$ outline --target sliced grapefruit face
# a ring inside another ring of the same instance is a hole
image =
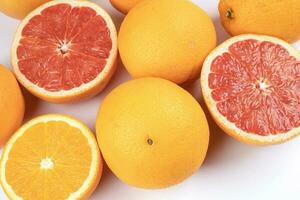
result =
[[[272,37],[255,35],[241,35],[228,40],[215,49],[207,58],[203,66],[201,78],[201,85],[204,98],[207,105],[212,115],[219,126],[228,134],[238,139],[247,143],[258,144],[267,144],[280,143],[292,138],[300,133],[300,56],[296,50],[284,41]]]
[[[46,3],[29,14],[21,23],[16,33],[12,49],[12,63],[17,77],[22,84],[35,95],[45,100],[57,102],[66,102],[92,96],[101,91],[105,86],[111,77],[114,71],[117,54],[117,49],[116,40],[117,36],[115,27],[110,17],[105,11],[95,4],[87,1],[63,0],[58,0]]]

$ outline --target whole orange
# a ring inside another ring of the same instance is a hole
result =
[[[179,84],[199,77],[202,64],[205,58],[208,54],[216,45],[216,34],[214,26],[209,16],[198,6],[187,0],[146,0],[141,2],[132,9],[125,18],[121,26],[119,34],[118,43],[120,55],[124,65],[130,74],[135,78],[151,76],[167,79]]]
[[[7,15],[18,19],[23,19],[27,14],[40,5],[48,1],[50,0],[47,0],[6,0],[1,0],[0,3],[0,12],[2,12]]]
[[[209,140],[209,129],[205,115],[197,101],[186,91],[172,82],[158,78],[140,78],[123,84],[112,91],[105,99],[99,111],[96,127],[97,136],[101,151],[107,164],[116,176],[126,183],[137,187],[148,188],[164,188],[179,183],[196,172],[201,165],[205,157],[207,151]]]
[[[232,35],[248,34],[248,33],[268,35],[278,37],[289,42],[294,42],[300,39],[300,0],[246,0],[220,0],[219,5],[219,10],[221,21],[227,31]]]
[[[23,119],[25,107],[24,103],[24,99],[19,86],[12,72],[5,68],[4,66],[0,65],[0,146],[3,146],[14,132],[16,131],[21,124]]]
[[[127,14],[130,10],[131,9],[138,3],[142,0],[110,0],[111,4],[118,10],[124,14]]]

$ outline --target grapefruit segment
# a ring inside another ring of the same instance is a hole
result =
[[[228,40],[215,49],[207,58],[202,69],[201,83],[204,99],[211,113],[218,124],[229,134],[245,142],[259,144],[264,144],[284,142],[300,133],[300,70],[300,57],[296,50],[283,41],[272,37],[255,35],[241,35]]]
[[[12,48],[12,61],[16,75],[22,84],[35,95],[45,100],[56,102],[65,102],[75,100],[79,100],[85,97],[89,97],[94,95],[104,88],[114,71],[117,54],[116,39],[116,31],[113,22],[107,13],[95,4],[87,1],[74,1],[59,0],[47,3],[38,8],[28,15],[22,22],[17,31]]]

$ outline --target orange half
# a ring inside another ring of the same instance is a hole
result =
[[[77,120],[67,116],[66,115],[46,115],[33,119],[20,128],[9,141],[4,149],[0,163],[0,176],[1,185],[7,195],[11,199],[37,200],[56,199],[87,199],[91,194],[98,184],[102,173],[102,161],[96,140],[93,134],[87,127]]]

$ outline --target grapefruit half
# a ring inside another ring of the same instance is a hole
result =
[[[281,143],[299,135],[300,131],[300,56],[296,49],[292,47],[287,43],[277,38],[266,36],[249,34],[234,37],[226,41],[214,50],[206,59],[202,70],[201,81],[201,85],[204,99],[212,115],[216,122],[225,132],[241,141],[252,144],[270,144]]]
[[[33,11],[22,21],[18,28],[13,42],[11,59],[15,74],[22,85],[35,95],[47,101],[60,103],[79,100],[93,96],[100,92],[106,85],[115,71],[117,54],[117,35],[115,27],[109,15],[101,8],[96,4],[86,1],[64,0],[56,0],[44,4]]]

